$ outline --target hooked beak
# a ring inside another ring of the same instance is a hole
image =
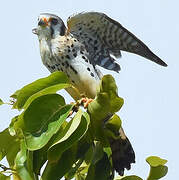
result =
[[[44,17],[40,19],[38,23],[38,26],[45,27],[49,25],[48,22],[48,20]],[[38,35],[38,28],[34,28],[33,30],[32,28],[32,33]]]
[[[38,28],[34,28],[33,30],[32,28],[32,33],[37,35],[38,34],[37,29]]]

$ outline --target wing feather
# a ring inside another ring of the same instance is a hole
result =
[[[121,56],[121,50],[137,54],[146,58],[158,64],[164,66],[168,65],[157,56],[140,40],[134,35],[125,28],[118,22],[112,19],[106,15],[102,13],[94,12],[87,12],[85,13],[81,13],[76,15],[69,18],[67,22],[68,32],[72,33],[78,40],[84,44],[92,56],[91,61],[108,69],[109,69],[107,65],[106,67],[101,63],[103,59],[108,58],[114,64],[114,69],[111,69],[116,71],[120,70],[120,66],[114,61],[116,60],[109,55],[112,54],[117,58]],[[109,67],[113,67],[109,62]]]

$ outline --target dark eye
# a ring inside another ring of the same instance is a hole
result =
[[[51,22],[54,26],[55,25],[58,23],[58,20],[54,18],[51,20]]]

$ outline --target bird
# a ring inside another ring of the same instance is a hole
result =
[[[127,51],[144,57],[162,66],[167,66],[167,64],[158,57],[140,40],[134,35],[122,26],[121,24],[102,13],[96,12],[87,12],[85,13],[81,13],[69,17],[67,21],[67,29],[61,18],[53,14],[45,13],[40,14],[37,28],[33,29],[33,33],[38,35],[41,56],[43,64],[52,72],[59,70],[64,71],[71,81],[72,84],[77,88],[80,93],[85,95],[90,98],[95,98],[97,85],[103,75],[97,66],[97,65],[107,69],[117,72],[121,69],[115,58],[121,57],[121,51]]]
[[[96,95],[99,84],[103,76],[102,72],[100,71],[99,66],[112,71],[119,72],[121,68],[115,59],[121,57],[121,51],[125,51],[139,55],[164,67],[168,65],[157,56],[140,40],[125,28],[118,22],[107,16],[106,14],[98,12],[83,12],[69,17],[67,21],[67,28],[62,20],[58,15],[47,13],[41,13],[38,18],[38,26],[31,31],[38,36],[41,58],[43,63],[50,72],[62,71],[69,77],[71,84],[78,90],[76,91],[70,87],[66,89],[75,100],[79,100],[83,96],[94,99]],[[112,151],[112,157],[114,169],[122,176],[124,173],[124,169],[131,169],[131,163],[135,163],[135,154],[131,144],[121,127],[120,132],[121,140],[110,140],[110,143]]]

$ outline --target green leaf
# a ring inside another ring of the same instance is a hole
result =
[[[53,121],[50,118],[60,109],[65,105],[65,101],[64,101],[63,97],[57,94],[47,94],[49,95],[44,95],[39,97],[33,101],[29,107],[25,110],[22,117],[24,121],[24,131],[29,133],[34,134],[37,136],[40,134],[39,131],[44,131],[42,130],[49,122]]]
[[[25,111],[21,117],[23,122],[23,127],[22,125],[23,132],[25,136],[26,143],[29,150],[36,150],[41,148],[47,144],[50,139],[59,129],[68,116],[73,107],[72,105],[68,105],[64,106],[65,104],[63,97],[57,94],[47,94],[49,95],[44,95],[39,97],[35,99]]]
[[[111,171],[111,167],[108,157],[106,153],[104,153],[101,159],[96,162],[96,164],[94,164],[92,163],[89,168],[87,175],[86,180],[93,180],[91,179],[98,180],[108,180],[110,179]]]
[[[103,151],[103,147],[100,142],[97,142],[94,149],[90,165],[88,171],[86,180],[96,179],[103,180],[108,180],[110,176],[111,172],[111,167],[109,159],[107,154]]]
[[[93,153],[92,162],[90,163],[95,164],[100,160],[100,158],[101,160],[104,154],[103,149],[103,147],[100,142],[97,142]]]
[[[118,177],[114,179],[116,180],[141,180],[143,179],[137,176],[133,175],[131,176],[127,176],[120,178],[122,177]]]
[[[92,143],[89,136],[89,135],[88,131],[80,140],[77,145],[77,149],[76,158],[78,160],[75,164],[71,169],[65,176],[66,179],[73,179],[74,177],[77,178],[76,175],[78,174],[81,178],[81,176],[85,177],[87,177],[82,175],[85,174],[86,174],[88,169],[89,165],[88,166],[85,162],[86,155],[89,150],[89,148],[91,148],[93,144]]]
[[[40,175],[40,170],[43,165],[47,160],[47,152],[50,146],[51,146],[56,142],[55,139],[63,132],[65,128],[68,123],[65,121],[60,127],[60,128],[57,133],[53,135],[49,142],[42,148],[33,152],[33,169],[36,174]]]
[[[111,105],[110,112],[113,113],[118,112],[121,108],[123,106],[124,102],[123,98],[116,96],[117,95],[112,92],[108,93],[110,94],[110,107]]]
[[[107,121],[105,125],[105,133],[107,137],[111,137],[115,139],[115,138],[119,138],[119,130],[121,127],[121,122],[122,124],[120,117],[116,114],[112,116],[112,118]]]
[[[153,156],[151,156],[146,159],[146,160],[149,165],[153,167],[156,167],[161,165],[165,165],[167,162],[167,160],[163,159],[159,158],[161,157]]]
[[[4,103],[0,98],[0,105],[4,104]]]
[[[84,160],[87,165],[89,165],[91,163],[93,155],[94,149],[93,144],[92,147],[91,145],[85,155]]]
[[[65,176],[66,179],[73,179],[76,173],[79,174],[79,172],[77,172],[81,165],[82,165],[83,161],[83,159],[79,159],[81,160],[77,160],[79,161],[74,164],[76,165],[73,165],[73,166],[68,172]]]
[[[94,124],[97,120],[97,124],[99,121],[100,123],[103,122],[106,117],[107,116],[108,116],[110,108],[110,101],[109,97],[107,93],[98,93],[96,99],[93,100],[88,106],[88,112],[89,112],[92,119],[94,119]]]
[[[76,160],[76,153],[77,147],[75,143],[71,148],[67,149],[66,151],[62,153],[61,157],[55,162],[48,162],[42,175],[42,179],[45,180],[58,180],[64,176],[72,167]]]
[[[62,89],[63,89],[67,88],[71,86],[70,84],[57,84],[59,85],[55,85],[44,89],[36,93],[30,97],[28,99],[23,107],[25,109],[30,105],[32,101],[38,97],[43,95],[56,93],[58,91]]]
[[[76,174],[75,176],[75,180],[85,180],[86,179],[86,175],[82,174]]]
[[[155,180],[159,179],[163,177],[167,174],[168,170],[168,167],[164,165],[168,162],[166,161],[168,160],[162,159],[159,157],[155,156],[151,156],[146,159],[147,162],[150,166],[150,172],[147,180]]]
[[[106,136],[106,132],[104,130],[104,125],[105,121],[109,119],[112,114],[118,111],[122,107],[123,103],[123,99],[119,97],[118,98],[117,91],[117,86],[116,86],[114,78],[110,75],[105,75],[107,76],[103,76],[100,86],[100,90],[97,95],[96,99],[89,104],[88,107],[88,111],[90,115],[91,121],[91,125],[93,134],[95,138],[96,139],[102,142],[104,146],[108,146],[108,140]],[[114,129],[114,126],[116,126],[115,129],[119,129],[118,128],[121,124],[119,116],[118,118],[113,118],[115,119],[113,123],[114,124],[112,129]],[[114,132],[110,132],[111,136],[113,136],[111,133],[113,133]],[[115,125],[114,123],[115,121]]]
[[[110,157],[111,159],[112,153],[111,147],[104,147],[103,150],[107,155],[109,159]],[[112,162],[112,159],[109,160]]]
[[[16,135],[16,131],[14,127],[15,123],[18,121],[18,117],[20,116],[16,116],[14,117],[13,117],[10,124],[8,129],[11,136],[15,136]]]
[[[88,165],[87,163],[83,161],[83,162],[78,170],[76,174],[80,174],[82,177],[86,177],[89,167],[89,163]]]
[[[89,133],[87,132],[78,143],[77,154],[76,158],[78,159],[83,158],[86,153],[90,147],[91,145],[92,147],[92,143],[89,136]]]
[[[45,94],[52,93],[55,91],[59,90],[59,89],[68,87],[70,85],[66,85],[64,84],[69,84],[69,81],[66,75],[62,72],[57,71],[57,72],[52,73],[51,75],[45,78],[42,78],[31,83],[25,86],[21,89],[15,92],[16,93],[11,96],[12,97],[18,100],[16,102],[13,106],[13,108],[21,109],[24,108],[24,104],[26,108],[33,100],[33,99],[37,97]],[[62,84],[64,85],[59,86],[57,85]],[[26,105],[25,104],[28,99],[28,101]],[[32,97],[30,96],[35,95]]]
[[[17,99],[18,96],[21,90],[19,90],[21,89],[17,90],[9,97],[16,99]]]
[[[27,148],[25,144],[24,140],[21,140],[21,146],[20,150],[21,149],[18,153],[15,159],[15,168],[18,174],[22,180],[34,180],[31,175],[34,173],[29,170],[31,169],[28,169],[27,164],[26,166],[28,158],[27,153]]]
[[[114,114],[111,119],[108,120],[105,126],[113,131],[119,131],[119,130],[121,127],[122,122],[121,121],[120,117],[116,114]]]
[[[5,155],[9,163],[10,167],[13,167],[14,163],[14,159],[16,155],[19,150],[19,144],[18,140],[14,137],[10,135],[8,129],[3,130],[5,131],[0,132],[0,160],[1,160]]]
[[[53,145],[51,147],[48,152],[48,160],[52,162],[57,161],[59,161],[58,160],[63,152],[69,148],[76,142],[81,139],[88,129],[89,122],[90,122],[88,114],[84,112],[83,114],[81,110],[79,110],[72,120],[69,122],[64,131],[59,138],[57,142]]]
[[[110,75],[107,75],[103,76],[103,77],[101,81],[100,88],[100,93],[103,93],[104,92],[108,94],[110,101],[109,100],[110,106],[109,112],[110,111],[112,113],[118,112],[121,108],[124,102],[124,100],[118,96],[117,91],[118,91],[117,86],[115,82],[115,79]]]
[[[10,180],[10,176],[6,176],[0,172],[0,180]]]
[[[115,112],[116,112],[122,107],[123,103],[123,99],[117,96],[117,87],[115,83],[114,78],[110,75],[106,75],[102,78],[100,86],[100,90],[97,95],[96,99],[89,104],[88,109],[89,113],[97,120],[101,120],[105,118],[108,114],[112,114]],[[95,115],[98,114],[98,116]]]
[[[108,144],[108,141],[105,136],[104,129],[104,123],[107,116],[108,118],[110,106],[109,99],[109,95],[108,97],[107,93],[99,93],[97,96],[97,98],[91,102],[88,106],[88,112],[90,116],[91,122],[91,130],[90,128],[91,135],[93,135],[95,139],[100,141],[104,144]]]
[[[117,94],[117,90],[118,92],[117,87],[117,86],[115,82],[115,80],[112,76],[108,74],[109,75],[104,75],[101,82],[100,87],[100,92],[106,92],[111,91],[116,94]]]

